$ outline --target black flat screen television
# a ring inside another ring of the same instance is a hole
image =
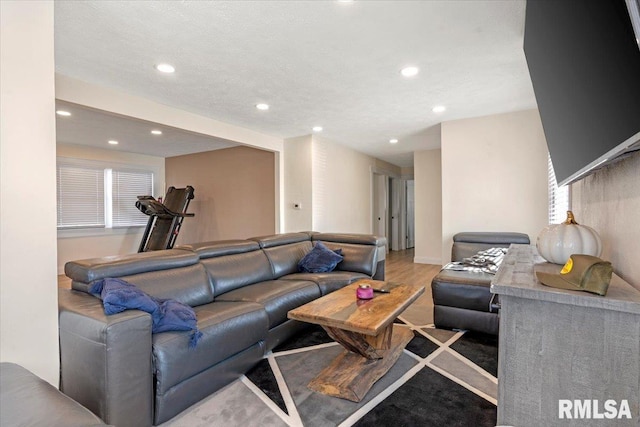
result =
[[[576,181],[597,168],[628,152],[640,149],[640,43],[640,23],[637,16],[639,0],[528,0],[526,7],[524,50],[547,142],[558,184],[562,185]]]

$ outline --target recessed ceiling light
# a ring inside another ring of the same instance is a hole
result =
[[[160,130],[151,130],[151,133],[155,135],[161,135],[162,133],[162,131]]]
[[[56,113],[57,114],[61,116],[71,116],[71,113],[67,111],[63,110],[57,110]]]
[[[117,145],[119,142],[116,140],[109,140],[108,143],[112,145]]]
[[[174,73],[175,71],[175,67],[169,64],[163,63],[159,64],[158,64],[154,67],[159,71],[165,73]]]
[[[436,113],[440,113],[445,111],[447,107],[440,105],[438,106],[433,107],[432,111]]]
[[[393,138],[395,139],[391,139],[390,138],[389,143],[394,144],[398,143],[398,139],[397,139]]]
[[[417,67],[413,66],[409,66],[407,67],[406,67],[401,70],[401,74],[405,77],[411,77],[415,76],[419,73],[419,69]]]
[[[315,126],[311,129],[315,132],[321,132],[323,129],[323,127],[319,126]]]
[[[269,105],[268,104],[260,103],[256,105],[256,108],[260,110],[267,110],[269,109]]]

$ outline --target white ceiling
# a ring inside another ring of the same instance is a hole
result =
[[[400,166],[413,166],[413,151],[432,148],[425,141],[433,126],[443,121],[534,108],[536,104],[522,48],[525,2],[517,0],[491,1],[302,1],[133,1],[55,1],[55,37],[56,73],[126,92],[215,119],[284,138],[309,134],[314,125],[324,126],[323,137]],[[174,75],[164,75],[153,69],[155,64],[166,61],[177,67]],[[407,65],[419,66],[420,74],[410,79],[400,76],[400,69]],[[132,151],[156,154],[156,146],[142,140]],[[434,105],[446,105],[447,111],[438,115],[431,110]],[[261,101],[272,106],[267,112],[254,108]],[[67,139],[66,125],[59,127],[59,137]],[[399,138],[399,144],[389,145],[389,138]]]
[[[169,157],[233,147],[238,144],[220,138],[216,138],[129,117],[114,114],[63,101],[56,100],[56,110],[63,110],[69,112],[71,116],[56,116],[57,142],[92,146],[103,149],[108,148],[114,150],[165,157]],[[109,140],[115,140],[119,143],[114,146],[107,145]],[[163,133],[159,135],[151,134],[151,130],[159,130]]]

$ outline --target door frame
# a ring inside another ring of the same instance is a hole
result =
[[[406,192],[406,181],[414,179],[413,174],[407,175],[400,175],[392,171],[376,166],[371,166],[370,169],[370,229],[372,234],[376,235],[376,222],[377,216],[374,210],[376,206],[376,187],[374,183],[377,175],[385,176],[385,194],[384,196],[386,208],[386,217],[385,236],[387,239],[386,251],[388,252],[391,248],[393,243],[390,238],[394,235],[388,231],[391,224],[391,219],[389,202],[390,198],[390,179],[396,179],[401,181],[398,187],[400,195],[400,210],[398,214],[397,228],[396,232],[399,237],[397,244],[393,246],[394,250],[399,250],[406,249],[406,240],[407,226],[406,219],[407,215]]]

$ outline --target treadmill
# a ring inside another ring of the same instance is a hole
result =
[[[159,201],[151,196],[139,196],[135,205],[140,211],[149,216],[149,218],[138,252],[144,252],[167,249],[173,248],[181,227],[183,221],[185,217],[194,217],[194,213],[186,213],[189,203],[194,197],[194,188],[190,186],[183,188],[176,188],[172,186],[168,188],[164,201]]]

